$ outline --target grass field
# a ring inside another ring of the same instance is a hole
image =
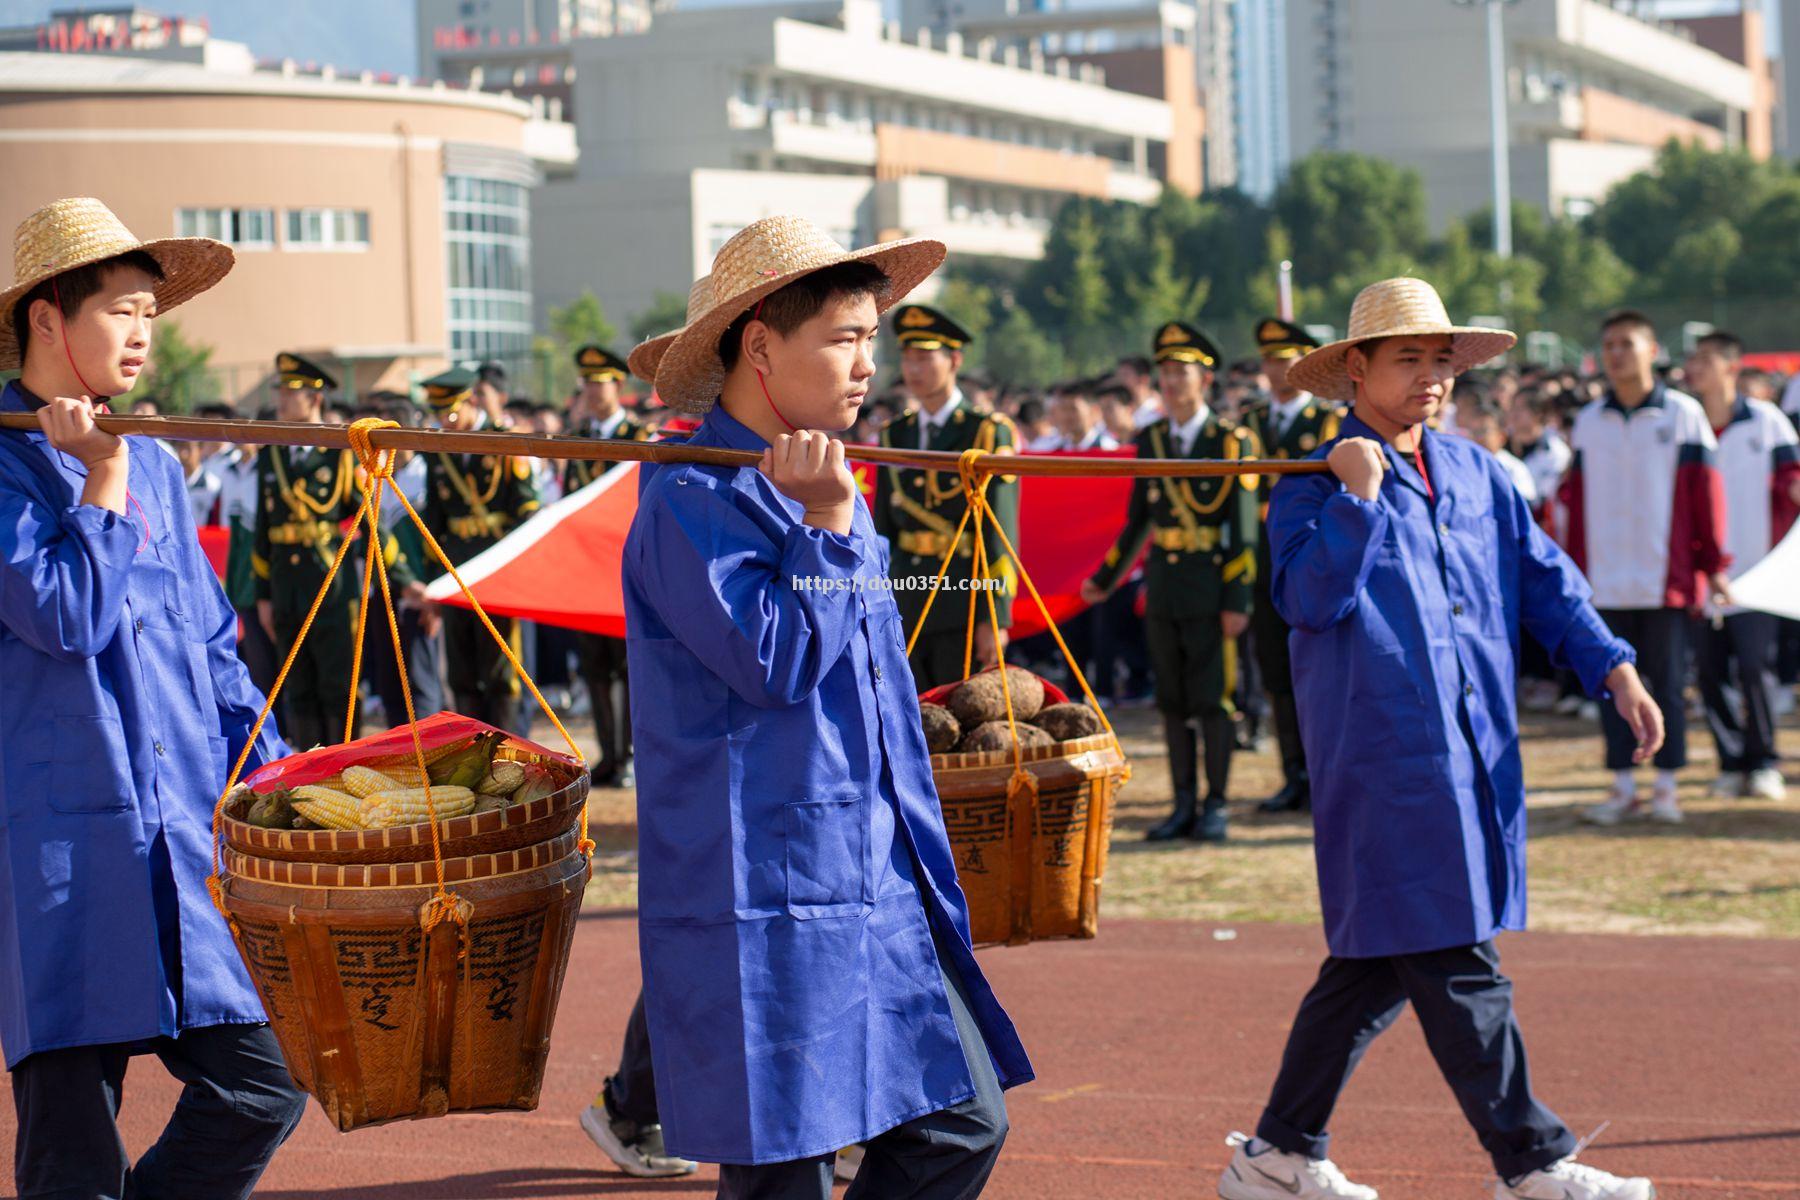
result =
[[[1710,738],[1700,726],[1689,728],[1691,765],[1680,777],[1688,822],[1679,828],[1637,823],[1602,830],[1579,823],[1579,809],[1602,798],[1608,783],[1596,726],[1578,720],[1527,716],[1524,751],[1531,825],[1529,858],[1531,927],[1544,931],[1800,937],[1800,777],[1791,767],[1800,756],[1800,729],[1791,718],[1780,732],[1794,797],[1782,804],[1710,798],[1705,794],[1717,770]],[[1103,896],[1103,915],[1218,921],[1316,922],[1319,918],[1310,821],[1303,816],[1261,816],[1251,810],[1278,785],[1278,767],[1271,752],[1241,753],[1234,759],[1232,841],[1224,846],[1146,843],[1141,834],[1167,811],[1169,792],[1159,721],[1152,710],[1134,709],[1113,714],[1135,772],[1120,801]],[[635,796],[630,791],[596,791],[589,808],[598,850],[588,898],[591,907],[632,907],[636,888]]]

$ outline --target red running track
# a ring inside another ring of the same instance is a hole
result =
[[[1323,952],[1316,929],[1246,924],[1224,939],[1213,924],[1110,921],[1097,941],[986,951],[981,958],[1035,1058],[1039,1081],[1009,1093],[1013,1135],[986,1196],[1003,1199],[1211,1197],[1229,1130],[1253,1127],[1291,1016]],[[1800,1199],[1800,942],[1525,934],[1501,942],[1533,1061],[1535,1090],[1579,1133],[1612,1122],[1585,1159],[1610,1170],[1651,1175],[1665,1200]],[[581,921],[539,1111],[451,1118],[337,1134],[313,1107],[256,1192],[267,1200],[536,1200],[712,1195],[708,1172],[685,1180],[641,1183],[611,1171],[574,1121],[612,1063],[637,982],[635,924],[628,914],[589,914]],[[1487,1196],[1491,1173],[1408,1016],[1377,1043],[1347,1092],[1334,1129],[1334,1158],[1352,1177],[1380,1188],[1385,1200],[1438,1200]],[[121,1123],[134,1153],[152,1142],[174,1100],[175,1087],[153,1058],[133,1064]],[[11,1107],[0,1103],[0,1155],[12,1153]]]

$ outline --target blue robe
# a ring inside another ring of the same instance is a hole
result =
[[[821,1155],[970,1098],[974,1089],[940,975],[932,927],[949,947],[1003,1087],[1033,1078],[1025,1050],[970,953],[969,925],[931,773],[898,612],[886,584],[887,553],[860,501],[848,537],[817,529],[755,469],[645,465],[639,508],[623,552],[623,576],[639,811],[639,916],[646,1003],[665,1140],[671,1153],[709,1161],[756,1165]],[[716,407],[689,443],[761,452],[767,443]]]
[[[197,541],[180,464],[152,440],[130,438],[127,515],[78,503],[87,472],[78,461],[51,448],[42,434],[0,430],[0,880],[0,1036],[8,1069],[37,1051],[89,1044],[132,1043],[206,1026],[266,1020],[228,929],[204,886],[211,867],[211,816],[231,762],[247,738],[263,700],[235,654],[237,619]],[[271,724],[266,725],[250,765],[288,753]],[[0,411],[21,412],[34,406],[14,383],[0,393]]]
[[[1273,490],[1269,520],[1274,605],[1289,624],[1295,692],[1312,789],[1316,858],[1328,946],[1337,957],[1377,957],[1469,945],[1526,925],[1526,817],[1515,696],[1521,625],[1545,645],[1555,663],[1574,670],[1589,694],[1602,698],[1607,674],[1636,656],[1602,622],[1574,563],[1542,533],[1496,458],[1472,441],[1426,431],[1422,449],[1436,504],[1410,458],[1383,444],[1388,466],[1376,502],[1350,495],[1334,475],[1290,476]],[[1320,460],[1344,437],[1382,438],[1352,415],[1337,438],[1310,456]]]

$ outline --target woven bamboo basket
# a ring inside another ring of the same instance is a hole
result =
[[[427,862],[433,858],[430,828],[426,823],[376,830],[276,830],[252,825],[242,819],[242,811],[228,807],[221,822],[226,847],[260,859],[331,863]],[[531,845],[557,837],[575,826],[588,795],[589,781],[585,772],[577,772],[573,782],[550,796],[499,810],[459,817],[440,823],[439,835],[446,858],[495,853]],[[503,757],[530,757],[501,751]]]
[[[931,764],[960,881],[969,905],[973,939],[978,944],[1024,944],[1035,940],[1095,937],[1115,798],[1128,773],[1127,761],[1114,735],[1107,733],[1021,750],[1022,765],[1037,781],[1035,803],[1028,792],[1015,800],[1008,795],[1015,764],[1012,750],[931,755]]]
[[[445,919],[426,932],[421,918],[433,886],[365,886],[351,882],[354,872],[416,872],[435,879],[432,864],[325,865],[266,861],[225,877],[224,896],[240,949],[296,1082],[316,1098],[339,1130],[463,1111],[531,1110],[537,1106],[555,1013],[589,866],[570,833],[543,845],[445,862],[446,878],[461,878],[452,891],[467,924]],[[337,872],[336,882],[313,884],[312,873]]]

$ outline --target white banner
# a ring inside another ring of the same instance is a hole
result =
[[[1756,610],[1800,621],[1800,522],[1796,522],[1782,541],[1764,558],[1741,576],[1731,581],[1732,597],[1737,607]]]

